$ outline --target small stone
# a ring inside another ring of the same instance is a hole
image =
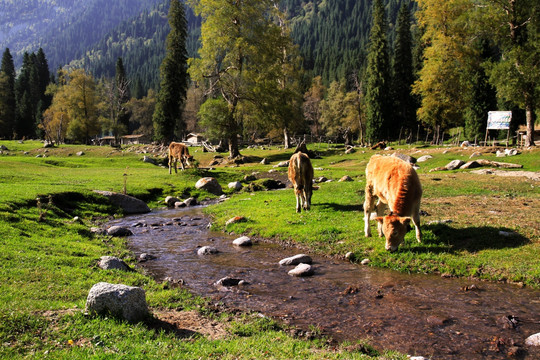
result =
[[[134,235],[133,234],[128,228],[120,226],[112,226],[107,230],[107,234],[111,236],[118,236],[118,237]]]
[[[251,246],[252,244],[252,242],[250,238],[246,236],[241,236],[243,237],[238,238],[233,241],[233,244],[237,246]]]
[[[311,264],[313,259],[309,256],[304,254],[299,254],[288,258],[283,259],[278,263],[282,266],[295,265],[297,265],[301,263],[307,264]]]
[[[342,177],[339,181],[340,182],[349,182],[354,180],[350,177],[351,176],[346,175]]]
[[[244,217],[240,216],[236,216],[228,220],[225,224],[227,226],[231,224],[243,222],[245,222],[248,220]]]
[[[242,189],[243,185],[240,182],[236,181],[237,182],[232,182],[228,184],[228,188],[231,189],[237,190],[237,191]]]
[[[143,253],[139,255],[139,261],[141,262],[145,262],[149,260],[153,260],[156,259],[156,256],[150,255],[152,254]]]
[[[269,160],[268,162],[267,158],[263,158],[260,163],[260,164],[264,165],[268,165],[269,164]]]
[[[224,277],[216,282],[215,285],[228,287],[240,285],[240,283],[245,284],[246,282],[241,279],[239,279],[228,277]]]
[[[175,197],[171,196],[167,196],[164,201],[167,206],[170,207],[174,207],[176,202],[180,202],[181,200]]]
[[[223,193],[222,188],[218,181],[215,178],[211,177],[206,177],[198,180],[195,185],[196,188],[205,190],[215,195],[220,195]]]
[[[314,271],[312,266],[308,264],[302,263],[300,263],[293,269],[288,272],[289,275],[299,277],[310,276],[314,274]]]
[[[191,197],[187,199],[182,202],[186,205],[184,206],[190,207],[188,206],[193,206],[197,205],[197,200],[193,197]]]
[[[525,344],[529,346],[540,346],[540,333],[537,333],[530,336],[525,339]]]
[[[75,154],[78,156],[82,156],[86,154],[82,151],[80,151]]]
[[[448,170],[452,170],[460,168],[464,163],[464,161],[460,160],[453,160],[444,167]]]
[[[99,267],[104,270],[114,270],[129,271],[133,271],[124,261],[116,257],[110,256],[102,256],[99,261],[98,264]]]
[[[276,165],[273,166],[275,167],[288,167],[289,165],[289,161],[284,161],[280,162]]]
[[[157,163],[153,158],[146,156],[144,156],[142,160],[143,162],[153,164],[153,165],[157,165]]]
[[[354,253],[352,252],[347,252],[345,256],[346,259],[349,260],[353,260],[354,258]]]
[[[361,261],[361,265],[368,265],[370,263],[370,259],[366,258]]]
[[[215,247],[209,246],[204,246],[199,249],[198,248],[197,254],[202,256],[206,255],[210,255],[219,253],[219,252]]]
[[[177,208],[183,208],[187,206],[185,202],[181,201],[178,201],[174,203],[174,207]]]

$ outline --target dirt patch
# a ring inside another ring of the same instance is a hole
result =
[[[160,328],[176,333],[178,337],[185,338],[201,335],[212,340],[221,339],[227,336],[228,333],[225,325],[217,321],[205,317],[201,315],[196,311],[180,311],[165,309],[153,310],[154,318],[153,325]]]
[[[493,196],[468,196],[459,196],[432,198],[425,198],[422,202],[422,208],[430,214],[437,214],[437,218],[424,217],[422,221],[427,224],[429,221],[446,220],[452,220],[457,227],[469,227],[474,225],[483,224],[496,227],[515,229],[524,235],[532,239],[540,240],[540,215],[537,210],[540,208],[540,198],[534,197],[530,198],[518,197],[513,198],[509,197]]]

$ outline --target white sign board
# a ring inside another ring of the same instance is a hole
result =
[[[488,114],[487,130],[507,130],[510,128],[510,124],[512,116],[512,111],[489,111]]]

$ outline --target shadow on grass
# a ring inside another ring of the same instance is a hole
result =
[[[460,229],[456,229],[444,224],[434,224],[430,225],[421,225],[423,231],[431,231],[434,235],[433,239],[424,239],[424,243],[410,248],[411,252],[421,253],[426,252],[433,252],[437,253],[448,252],[453,253],[465,250],[473,253],[479,251],[489,249],[496,250],[501,249],[516,248],[527,244],[531,241],[523,236],[507,228],[498,228],[489,226],[471,227]]]
[[[147,321],[147,326],[151,329],[162,331],[166,333],[173,334],[176,338],[181,339],[188,339],[197,337],[203,335],[192,330],[182,328],[173,318],[171,321],[164,320],[154,317]]]
[[[330,209],[334,211],[345,211],[349,212],[350,211],[363,212],[363,204],[347,204],[349,205],[334,203],[313,203],[312,201],[312,206],[315,206]]]

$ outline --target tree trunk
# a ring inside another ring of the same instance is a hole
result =
[[[536,115],[534,109],[533,105],[528,102],[525,107],[526,113],[526,117],[527,133],[525,145],[527,147],[533,146],[535,145],[534,140],[534,127]]]
[[[229,157],[232,159],[237,157],[240,156],[238,142],[238,137],[236,133],[233,133],[229,138]]]
[[[284,140],[284,148],[286,149],[290,148],[290,139],[289,135],[288,130],[285,126],[283,130]]]

